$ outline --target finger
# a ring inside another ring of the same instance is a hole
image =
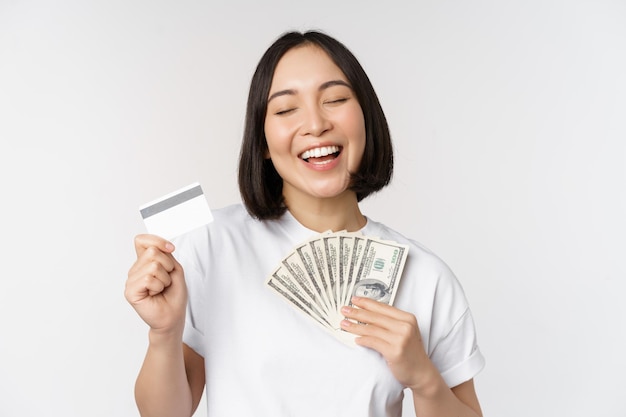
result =
[[[150,274],[146,274],[134,280],[129,280],[126,285],[125,296],[128,301],[132,304],[138,303],[147,297],[156,295],[162,293],[167,286],[164,281],[163,277],[159,277]]]
[[[395,362],[408,350],[414,350],[410,347],[414,341],[420,340],[416,333],[416,328],[409,323],[397,321],[391,330],[374,325],[355,322],[348,320],[344,320],[340,323],[342,329],[358,336],[355,341],[358,345],[371,348],[381,353],[386,360]]]
[[[399,320],[395,317],[390,316],[383,313],[371,311],[363,308],[344,306],[341,311],[345,318],[364,324],[371,325],[386,329],[393,329],[395,322],[396,324]]]
[[[154,278],[162,282],[164,287],[168,287],[172,282],[172,278],[169,271],[158,261],[152,261],[133,268],[129,272],[128,281],[129,285],[137,284],[141,288],[143,282],[150,278]]]
[[[170,270],[164,267],[163,264],[155,261],[150,263],[146,266],[146,273],[161,281],[166,288],[172,283],[172,278],[170,274]]]
[[[162,252],[158,247],[150,246],[145,249],[130,268],[129,273],[131,275],[134,271],[141,270],[147,265],[153,263],[159,263],[166,271],[171,272],[177,264],[172,254]]]
[[[383,303],[364,297],[358,297],[354,296],[351,298],[351,302],[353,305],[365,310],[377,313],[400,320],[406,321],[411,320],[412,314],[408,313],[390,305]]]
[[[348,320],[343,320],[340,324],[342,329],[359,337],[355,338],[355,342],[360,345],[374,349],[380,353],[383,353],[390,349],[392,341],[395,339],[392,333],[386,329],[373,325],[363,323],[355,322]]]
[[[162,293],[166,286],[162,280],[157,277],[153,276],[147,276],[144,281],[144,287],[147,293],[147,295],[152,296]]]
[[[159,248],[152,246],[146,249],[141,257],[145,263],[153,263],[155,262],[161,265],[166,271],[171,272],[174,268],[177,263],[171,253],[166,253],[162,252]]]
[[[357,345],[372,349],[378,352],[387,360],[388,352],[393,349],[393,345],[387,341],[387,339],[369,335],[366,335],[355,338],[355,342]]]
[[[135,288],[135,292],[144,293],[148,290],[152,290],[149,292],[160,292],[171,285],[173,280],[171,275],[159,262],[153,262],[146,264],[140,269],[129,275],[129,278],[127,284],[131,289]]]
[[[136,253],[138,257],[149,247],[155,247],[159,249],[165,253],[172,253],[175,248],[173,244],[167,240],[159,236],[150,234],[140,234],[135,236],[134,243]]]

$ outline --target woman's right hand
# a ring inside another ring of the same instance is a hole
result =
[[[154,235],[142,234],[136,236],[134,241],[137,259],[128,272],[128,278],[126,282],[125,297],[141,317],[149,326],[152,332],[167,334],[174,334],[182,336],[184,325],[187,297],[187,290],[182,267],[173,256],[174,246],[166,240]]]

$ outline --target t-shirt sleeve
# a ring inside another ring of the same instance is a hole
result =
[[[189,310],[187,316],[185,324],[183,336],[183,342],[200,355],[204,357],[205,355],[203,348],[203,334],[194,326],[192,322],[189,318]]]
[[[431,355],[433,362],[442,364],[440,370],[442,376],[444,380],[449,387],[453,387],[473,378],[481,371],[485,364],[484,358],[478,347],[475,328],[472,316],[468,307],[462,316],[457,322],[446,336],[439,340]]]
[[[205,357],[204,344],[203,319],[204,315],[202,310],[203,306],[202,296],[204,293],[204,275],[197,254],[197,239],[192,238],[198,233],[191,233],[182,236],[173,241],[177,247],[174,255],[183,268],[188,292],[188,298],[183,336],[183,342],[200,355]]]
[[[478,346],[476,331],[474,322],[463,288],[454,275],[446,266],[438,282],[433,306],[429,353],[431,360],[437,367],[448,386],[453,387],[473,378],[481,371],[485,364],[485,360]]]

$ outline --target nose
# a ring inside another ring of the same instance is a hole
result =
[[[322,109],[320,109],[316,106],[311,106],[313,107],[308,108],[303,116],[302,129],[302,135],[309,135],[317,137],[323,135],[324,133],[332,128],[332,124],[328,117],[324,113]]]

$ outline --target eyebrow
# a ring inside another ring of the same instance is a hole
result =
[[[322,91],[328,88],[335,86],[344,86],[353,89],[347,82],[337,79],[339,80],[332,80],[322,83],[318,89],[318,91]],[[298,92],[293,89],[287,89],[285,90],[277,91],[271,95],[268,99],[268,103],[273,99],[280,96],[289,95],[294,95]]]

